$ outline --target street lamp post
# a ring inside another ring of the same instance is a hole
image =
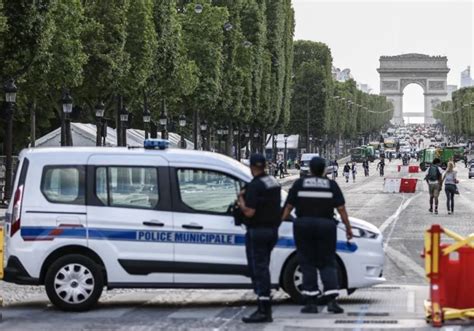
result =
[[[249,148],[250,136],[250,132],[247,128],[244,133],[244,135],[246,143],[245,158],[248,159],[249,157]]]
[[[287,173],[287,150],[288,136],[286,133],[284,136],[284,161],[285,173]]]
[[[151,120],[150,123],[149,127],[150,129],[150,138],[155,139],[157,138],[157,130],[158,130],[156,122],[153,120]]]
[[[149,124],[151,121],[151,114],[149,110],[145,107],[143,113],[143,118],[145,135],[145,139],[148,139],[149,137]]]
[[[72,146],[72,136],[70,122],[70,116],[72,112],[73,106],[73,99],[70,94],[69,91],[65,91],[63,95],[62,102],[62,108],[64,116],[64,130],[65,132],[63,134],[64,138],[63,145],[66,146]]]
[[[235,148],[235,151],[233,151],[233,156],[238,160],[240,160],[240,132],[238,129],[234,129],[233,132],[233,140]]]
[[[227,125],[223,127],[222,134],[224,142],[224,149],[223,154],[227,154],[228,148],[229,131],[229,127]]]
[[[12,156],[13,144],[12,140],[13,130],[13,113],[16,101],[17,88],[13,79],[9,79],[4,86],[5,99],[6,121],[6,128],[5,133],[6,137],[4,145],[5,155],[6,156],[5,163],[5,181],[3,201],[9,201],[11,196],[12,186]]]
[[[253,139],[254,137],[253,144],[251,144],[256,146],[252,146],[252,147],[257,154],[259,151],[258,145],[259,139],[259,135],[258,131],[255,131],[253,134]]]
[[[107,128],[103,128],[103,120],[105,112],[105,107],[103,102],[99,102],[95,107],[96,127],[96,146],[102,146],[102,138],[103,135],[101,131]]]
[[[208,123],[206,120],[202,120],[200,124],[201,137],[202,141],[202,150],[207,150],[207,141],[206,136],[208,129]]]
[[[203,10],[203,6],[200,4],[196,4],[194,9],[196,14],[201,14]]]
[[[218,137],[218,152],[221,153],[221,147],[222,149],[221,142],[223,134],[223,130],[222,128],[218,128],[216,132]]]
[[[167,127],[168,119],[165,111],[162,111],[160,115],[159,122],[162,128],[161,133],[161,139],[166,139],[168,138]]]
[[[127,131],[129,119],[129,114],[128,109],[124,106],[123,106],[120,113],[120,118],[122,133],[122,140],[120,146],[126,146],[127,144]]]
[[[313,137],[311,134],[309,137],[309,151],[307,152],[312,153],[313,151]]]
[[[182,116],[181,114],[179,118],[180,134],[181,138],[180,141],[180,148],[184,149],[186,148],[186,144],[184,136],[184,128],[186,125],[186,118],[184,114]]]

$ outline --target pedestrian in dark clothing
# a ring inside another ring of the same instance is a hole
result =
[[[357,166],[355,162],[353,162],[351,167],[352,177],[353,178],[353,182],[355,182],[356,178],[357,170]]]
[[[297,216],[293,230],[297,251],[297,255],[303,276],[303,293],[305,304],[301,311],[303,313],[318,313],[318,303],[323,294],[318,285],[318,271],[323,283],[324,289],[324,296],[328,299],[327,308],[330,313],[341,313],[345,311],[335,302],[338,295],[338,278],[336,263],[337,223],[334,218],[334,209],[338,210],[346,229],[347,240],[352,239],[352,230],[346,210],[344,197],[337,183],[324,177],[325,167],[325,159],[316,156],[310,162],[310,169],[312,176],[299,179],[295,182],[290,190],[282,217],[287,219],[295,207]]]
[[[346,184],[347,183],[349,182],[349,178],[351,167],[350,167],[348,162],[347,162],[344,167],[343,170],[343,174],[346,180]]]
[[[429,189],[429,197],[430,195],[429,202],[430,206],[429,211],[431,214],[433,211],[433,202],[434,204],[434,214],[438,214],[439,195],[442,188],[442,184],[443,180],[442,171],[439,165],[441,162],[439,158],[435,158],[430,166],[426,172],[425,177],[425,181],[427,182]]]
[[[277,180],[272,176],[265,174],[265,159],[263,155],[259,154],[251,155],[250,162],[250,168],[254,178],[239,195],[238,204],[243,214],[247,219],[245,222],[247,229],[245,241],[248,266],[254,290],[258,298],[258,309],[249,316],[242,319],[244,323],[253,323],[272,322],[271,296],[271,281],[269,268],[271,253],[278,240],[278,228],[281,223],[281,187]]]
[[[384,171],[385,163],[384,158],[381,158],[381,159],[377,165],[377,170],[381,171],[380,172],[380,176],[383,177],[384,175]]]
[[[339,166],[337,161],[335,158],[334,162],[335,170],[335,176],[337,179],[338,175],[338,172]]]
[[[284,163],[282,160],[279,164],[279,166],[280,178],[284,178]]]
[[[364,160],[363,164],[362,165],[364,170],[364,174],[367,178],[369,175],[369,162],[368,160]]]

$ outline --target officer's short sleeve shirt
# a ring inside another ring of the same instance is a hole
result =
[[[345,205],[345,200],[342,192],[337,182],[326,178],[314,177],[308,177],[304,178],[301,178],[295,182],[290,190],[286,203],[295,207],[295,212],[298,217],[311,217],[334,218],[334,209]]]

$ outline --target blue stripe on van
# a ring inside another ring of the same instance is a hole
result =
[[[98,228],[92,228],[88,229],[81,227],[21,227],[21,236],[26,241],[40,241],[53,240],[57,238],[65,239],[67,238],[97,240],[131,241],[146,242],[168,242],[188,244],[227,245],[237,245],[241,246],[245,245],[245,235],[241,235],[221,233],[160,231],[138,230],[122,230]],[[338,241],[336,247],[337,251],[350,253],[355,252],[358,248],[356,244]],[[294,239],[290,237],[280,237],[276,246],[283,248],[294,248],[295,244]]]

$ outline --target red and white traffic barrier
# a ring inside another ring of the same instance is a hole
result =
[[[383,191],[387,193],[415,193],[416,191],[417,186],[418,182],[418,179],[414,178],[401,178],[388,177],[384,178],[384,187]]]

